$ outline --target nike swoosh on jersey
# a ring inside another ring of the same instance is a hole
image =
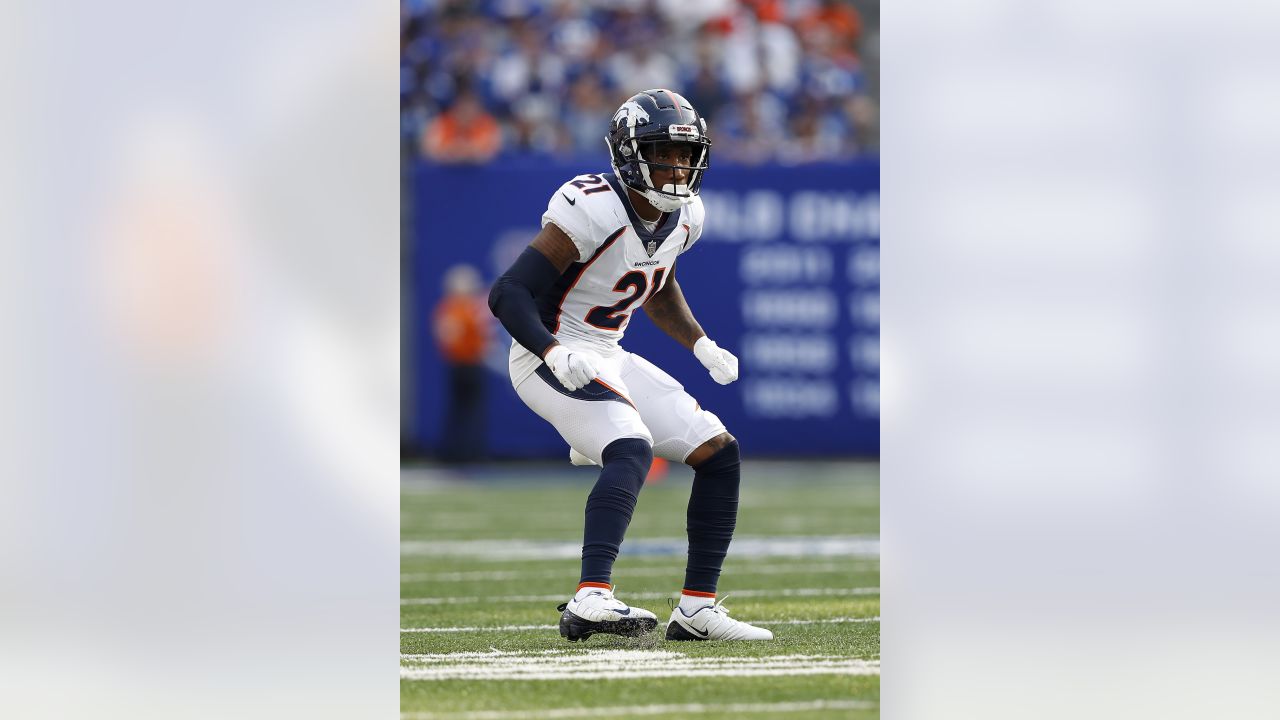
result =
[[[576,200],[570,198],[566,195],[563,192],[562,195],[570,205],[576,205]]]

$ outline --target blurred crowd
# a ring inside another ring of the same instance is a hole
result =
[[[667,88],[682,93],[709,121],[713,144],[712,161],[800,163],[840,159],[875,150],[879,134],[875,80],[878,66],[875,3],[831,0],[402,0],[401,73],[402,134],[411,146],[435,162],[486,163],[499,156],[553,157],[597,156],[604,151],[603,140],[611,114],[630,95],[642,89]]]

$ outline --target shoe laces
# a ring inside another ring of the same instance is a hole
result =
[[[600,595],[606,608],[611,609],[618,607],[624,608],[629,607],[626,603],[616,598],[614,594],[616,586],[612,589],[606,590],[602,589],[592,594],[596,594]]]
[[[615,598],[613,594],[613,590],[599,589],[590,593],[581,600],[584,601],[588,598],[596,595],[601,596],[605,603],[615,603],[627,607],[625,603]],[[563,603],[556,607],[558,611],[562,612],[566,610],[568,603]]]
[[[712,614],[720,618],[720,624],[728,624],[731,626],[746,625],[746,623],[731,617],[728,608],[723,605],[724,600],[729,596],[727,592],[723,597],[718,599],[709,610]]]
[[[700,612],[705,609],[714,614],[720,615],[727,618],[729,617],[729,609],[723,606],[723,601],[729,597],[730,593],[726,593],[721,597],[708,608],[705,607],[696,612]],[[669,597],[668,602],[669,607],[673,612],[678,606],[678,601]],[[687,615],[685,617],[692,617]],[[683,614],[683,610],[680,612]]]
[[[714,603],[711,609],[712,612],[723,615],[727,617],[729,614],[729,609],[723,606],[723,602],[729,597],[730,593],[726,593]]]

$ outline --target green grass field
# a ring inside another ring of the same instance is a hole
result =
[[[403,718],[473,720],[615,716],[730,718],[752,717],[873,718],[879,715],[879,466],[867,463],[771,463],[745,462],[739,525],[718,590],[734,617],[767,627],[776,634],[773,642],[669,643],[662,638],[671,598],[677,598],[683,577],[685,512],[692,472],[676,465],[662,483],[645,487],[613,575],[618,598],[659,615],[659,629],[642,639],[597,635],[582,643],[569,643],[558,636],[556,605],[569,599],[577,583],[583,504],[596,475],[593,468],[506,465],[461,472],[426,467],[405,469],[402,484],[401,703]]]

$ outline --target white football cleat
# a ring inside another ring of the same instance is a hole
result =
[[[678,605],[673,608],[666,632],[666,639],[679,641],[692,640],[770,640],[775,639],[772,632],[732,618],[722,604],[723,599],[713,605],[705,606],[689,616],[685,615]]]
[[[557,608],[562,613],[559,625],[560,635],[571,641],[584,640],[597,633],[613,634],[630,637],[640,636],[653,630],[657,625],[656,615],[646,609],[630,607],[614,597],[612,591],[601,588],[591,592],[580,600],[575,598]]]

